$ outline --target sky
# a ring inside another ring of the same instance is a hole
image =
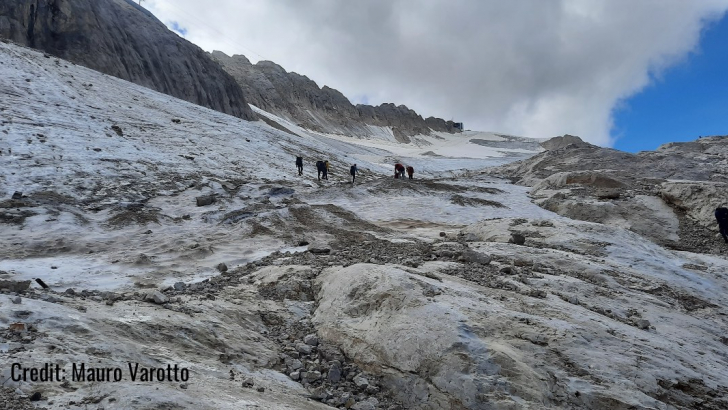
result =
[[[701,39],[699,49],[682,62],[668,69],[649,86],[616,108],[614,118],[614,133],[617,137],[615,148],[631,152],[654,149],[665,142],[690,141],[702,136],[721,135],[728,135],[728,50],[726,40],[728,36],[728,17],[724,16],[721,20],[708,26]]]
[[[547,138],[568,133],[599,145],[628,150],[653,149],[664,142],[693,139],[706,134],[728,134],[717,117],[727,100],[701,76],[709,71],[720,86],[726,86],[716,67],[725,67],[725,56],[721,55],[720,35],[728,33],[723,17],[728,7],[728,0],[453,0],[369,0],[361,1],[319,0],[217,0],[214,5],[196,0],[148,0],[141,3],[167,25],[204,50],[246,55],[251,61],[268,60],[340,91],[354,103],[380,104],[387,101],[406,105],[425,117],[434,116],[465,123],[465,128],[538,138]],[[709,117],[718,121],[712,126],[699,126]],[[707,95],[697,94],[698,85]]]

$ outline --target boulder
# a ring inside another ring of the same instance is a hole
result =
[[[317,336],[314,334],[310,334],[305,336],[303,340],[305,344],[312,346],[316,346],[319,344],[319,340]]]
[[[215,195],[209,195],[205,196],[202,196],[196,197],[196,204],[198,207],[207,206],[212,204],[216,202],[216,198]]]
[[[489,374],[496,374],[498,366],[490,362],[488,350],[459,320],[464,318],[447,306],[429,303],[423,293],[426,287],[435,283],[391,266],[358,264],[343,268],[327,268],[317,277],[316,282],[321,289],[318,296],[319,305],[312,320],[321,339],[339,346],[347,356],[365,368],[375,369],[398,399],[409,408],[427,409],[450,408],[450,403],[457,402],[462,404],[459,408],[475,409],[482,405],[481,392],[489,390]],[[373,385],[362,373],[351,380],[360,392]]]
[[[490,255],[487,255],[470,249],[466,249],[462,254],[460,258],[463,262],[475,263],[483,265],[486,265],[490,263],[492,259]],[[469,235],[475,236],[473,233]]]
[[[0,279],[0,289],[7,289],[11,292],[19,293],[29,289],[32,280],[25,280],[21,281],[4,279]]]
[[[146,297],[154,302],[154,303],[159,304],[163,304],[169,302],[169,298],[165,295],[159,291],[156,291],[152,293]]]
[[[329,369],[327,374],[327,378],[330,382],[335,383],[339,382],[341,380],[342,376],[342,369],[340,364],[337,363],[332,365]]]
[[[526,239],[524,235],[519,233],[511,233],[511,237],[509,241],[511,243],[518,245],[524,245]]]

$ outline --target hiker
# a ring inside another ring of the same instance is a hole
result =
[[[358,169],[356,164],[354,164],[350,169],[350,174],[352,177],[352,184],[354,184],[355,179],[357,172],[358,174]]]
[[[302,175],[303,165],[303,159],[301,156],[297,156],[299,157],[296,157],[296,164],[298,171],[298,175],[300,176]]]
[[[317,161],[316,164],[318,175],[319,182],[320,181],[323,174],[323,179],[329,180],[328,179],[327,172],[327,168],[324,161]]]
[[[326,174],[326,179],[328,180],[329,165],[329,161],[327,161],[329,160],[325,161],[325,165],[326,171],[325,176]]]
[[[715,210],[715,216],[717,220],[719,227],[719,231],[726,243],[728,243],[728,208],[721,206]]]
[[[404,178],[405,168],[402,164],[398,163],[396,164],[395,165],[395,174],[394,176],[396,179],[401,177]]]
[[[406,169],[406,171],[408,175],[410,180],[414,179],[413,178],[414,168],[411,166],[407,166]]]

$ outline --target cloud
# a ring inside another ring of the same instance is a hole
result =
[[[187,36],[188,31],[189,30],[183,27],[176,21],[173,21],[167,24],[167,25],[171,30],[176,32],[182,36],[183,37]]]
[[[189,29],[186,38],[207,50],[219,49],[231,54],[244,54],[253,61],[267,59],[345,93],[348,97],[365,96],[372,103],[393,102],[411,107],[426,117],[432,115],[465,122],[466,128],[501,132],[532,137],[547,137],[570,133],[602,145],[611,145],[612,112],[619,103],[648,85],[664,69],[683,60],[697,48],[701,31],[709,22],[721,18],[728,6],[728,0],[685,1],[681,0],[523,0],[513,1],[491,0],[371,0],[356,2],[333,0],[262,0],[202,2],[194,0],[153,0],[146,6],[164,21],[178,21]]]

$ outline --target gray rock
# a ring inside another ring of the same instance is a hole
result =
[[[553,150],[557,150],[566,147],[570,145],[580,147],[590,146],[591,144],[584,142],[580,137],[566,134],[565,136],[555,137],[541,143],[540,145],[545,149],[550,151]]]
[[[253,379],[251,378],[246,378],[242,380],[242,387],[249,388],[250,388],[254,387],[255,383]]]
[[[0,289],[7,289],[11,292],[21,292],[26,290],[30,287],[31,281],[29,280],[22,281],[10,280],[0,280]]]
[[[42,2],[35,2],[28,0],[0,1],[0,15],[2,19],[0,26],[0,37],[9,39],[19,44],[42,50],[50,54],[90,68],[155,90],[181,99],[245,119],[252,120],[256,118],[243,96],[241,88],[230,75],[226,72],[201,49],[170,30],[150,12],[132,1],[120,0],[85,0]]]
[[[319,340],[317,335],[313,334],[310,334],[305,336],[303,340],[305,344],[312,346],[316,346],[319,344]]]
[[[509,266],[505,266],[500,269],[499,272],[504,274],[507,275],[513,275],[517,274],[515,267]]]
[[[207,206],[212,204],[215,203],[216,199],[215,195],[209,195],[205,196],[202,196],[196,197],[196,204],[198,207]]]
[[[174,283],[173,287],[175,291],[182,291],[184,290],[186,285],[185,284],[184,282],[177,282],[175,283]]]
[[[22,300],[20,296],[17,296],[13,298],[12,297],[11,302],[14,304],[21,304]]]
[[[487,255],[470,249],[466,249],[462,254],[461,257],[463,261],[473,263],[477,263],[482,265],[486,265],[490,263],[492,259],[491,255]]]
[[[636,322],[636,326],[640,329],[644,330],[649,329],[650,325],[650,323],[648,320],[644,319],[641,319]]]
[[[325,254],[330,254],[331,250],[329,247],[320,246],[316,246],[310,245],[308,249],[308,251],[312,254],[318,254],[322,255]]]
[[[366,389],[366,393],[371,395],[375,394],[379,392],[379,388],[377,386],[373,385],[369,385]]]
[[[339,382],[341,380],[342,374],[342,370],[340,365],[336,364],[332,365],[327,374],[327,378],[330,382],[335,383]]]
[[[296,347],[296,349],[299,353],[307,355],[310,355],[312,351],[312,346],[305,344],[298,344]]]
[[[292,380],[296,381],[300,380],[300,371],[294,371],[289,374],[289,376]]]
[[[169,300],[167,296],[162,293],[158,291],[156,291],[151,294],[149,298],[155,303],[158,304],[163,304],[168,302]]]
[[[354,377],[353,382],[355,386],[361,389],[367,389],[365,388],[369,386],[369,381],[364,377],[360,375]]]
[[[525,236],[519,233],[511,233],[511,237],[509,241],[511,243],[518,245],[524,245],[526,240]]]
[[[226,264],[224,263],[219,263],[216,267],[216,268],[218,271],[223,273],[228,271],[228,268]]]
[[[318,371],[311,371],[307,372],[302,372],[301,374],[301,378],[306,381],[310,383],[320,380],[322,376],[320,372]]]
[[[303,363],[298,359],[290,358],[286,358],[284,362],[288,368],[294,371],[301,369],[303,367]]]
[[[326,390],[325,386],[317,386],[319,387],[311,388],[309,389],[310,397],[315,400],[322,401],[328,399],[332,395]]]

